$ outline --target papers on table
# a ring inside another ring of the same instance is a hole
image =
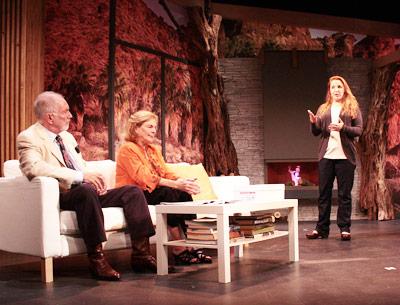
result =
[[[162,202],[159,204],[166,205],[200,205],[209,204],[213,205],[226,204],[237,202],[237,200],[223,200],[217,199],[215,200],[200,200],[181,202]]]

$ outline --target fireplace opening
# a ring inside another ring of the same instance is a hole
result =
[[[288,186],[316,186],[318,185],[318,162],[271,162],[266,164],[266,183],[282,183]],[[298,173],[300,178],[297,185],[294,182],[292,178],[293,174],[288,171],[296,171],[298,169]]]
[[[265,183],[272,184],[285,184],[285,198],[290,199],[314,199],[318,198],[319,194],[318,186],[319,182],[318,175],[318,162],[299,162],[292,161],[288,162],[267,162],[265,168]],[[334,185],[333,194],[333,198],[337,198],[337,189]]]

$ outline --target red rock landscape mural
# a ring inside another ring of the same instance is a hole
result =
[[[47,90],[52,90],[63,94],[68,102],[72,113],[74,117],[69,129],[77,139],[85,158],[89,160],[104,159],[108,157],[108,133],[107,124],[108,106],[107,87],[108,37],[109,1],[105,0],[101,1],[94,0],[84,1],[51,1],[46,1],[45,46],[45,86]]]
[[[109,38],[109,1],[92,0],[81,2],[70,0],[57,1],[49,0],[46,4],[46,13],[45,86],[47,90],[53,90],[62,94],[66,97],[74,117],[70,129],[77,139],[85,158],[91,160],[108,158],[108,80]],[[168,161],[197,163],[203,161],[203,111],[199,91],[199,69],[189,64],[178,63],[168,58],[165,71],[166,99],[166,144]],[[114,82],[115,86],[115,144],[117,149],[124,137],[125,128],[129,115],[140,109],[147,109],[160,115],[161,111],[160,99],[161,89],[161,57],[156,55],[123,46],[117,45],[115,58],[116,70]],[[116,10],[116,35],[119,39],[182,59],[195,61],[197,55],[190,45],[190,36],[180,34],[152,11],[140,0],[118,0]]]

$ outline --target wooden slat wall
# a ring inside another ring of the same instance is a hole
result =
[[[2,166],[5,160],[17,158],[16,145],[16,137],[19,132],[33,123],[34,119],[32,108],[32,103],[36,95],[42,91],[44,87],[44,59],[44,28],[43,24],[44,0],[1,0],[0,13],[1,48],[0,55],[0,70],[1,74],[0,81],[0,153],[1,175],[3,174],[2,170]]]

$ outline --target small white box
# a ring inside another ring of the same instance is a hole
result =
[[[216,177],[210,177],[210,181],[212,185],[213,190],[216,195],[218,199],[227,200],[227,201],[236,199],[235,194],[236,189],[247,188],[250,184],[250,179],[246,176],[218,176]]]
[[[250,200],[266,202],[283,200],[285,195],[285,184],[257,184],[255,185],[251,185],[240,187],[235,190],[235,199],[242,200]]]

